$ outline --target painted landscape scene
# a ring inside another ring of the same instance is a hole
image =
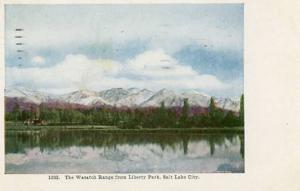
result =
[[[244,11],[243,4],[182,4],[146,5],[5,5],[5,173],[12,174],[81,173],[244,173],[244,96],[243,45]]]

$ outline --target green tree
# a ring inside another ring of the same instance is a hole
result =
[[[208,112],[209,116],[209,124],[212,126],[216,125],[214,124],[215,122],[217,107],[216,109],[215,101],[213,97],[211,97],[209,105],[209,114]]]
[[[214,115],[217,109],[215,103],[215,101],[213,97],[211,97],[209,105],[209,115],[212,116]]]
[[[21,120],[24,121],[28,119],[29,118],[31,118],[30,113],[29,111],[23,110],[21,113]]]
[[[50,110],[48,116],[49,114],[49,118],[46,120],[50,120],[48,121],[54,123],[59,123],[60,122],[60,118],[59,111],[55,109],[51,109],[53,110]]]
[[[215,101],[213,97],[211,97],[209,107],[209,122],[211,123],[209,123],[211,127],[221,126],[222,124],[223,116],[223,112],[219,109],[216,107]]]
[[[189,107],[188,98],[184,98],[184,102],[183,106],[182,117],[185,119],[189,118],[188,117],[189,111]]]
[[[189,107],[188,98],[184,98],[184,101],[182,110],[182,114],[180,120],[180,125],[183,127],[189,127],[188,114],[189,116]]]
[[[244,126],[244,94],[242,94],[240,100],[240,104],[239,119],[240,125]]]
[[[166,127],[167,125],[166,121],[167,115],[165,105],[165,104],[162,100],[160,107],[154,110],[153,114],[149,115],[147,120],[145,121],[148,121],[143,123],[145,124],[146,123],[147,126],[150,126],[154,128],[161,127]]]
[[[49,112],[50,113],[45,105],[41,104],[39,106],[39,110],[38,108],[39,112],[39,118],[45,120],[50,120],[49,116]]]
[[[21,120],[21,112],[20,107],[18,103],[15,103],[12,111],[12,119],[13,121],[17,121]]]
[[[162,100],[161,105],[159,109],[159,115],[158,126],[165,127],[167,126],[166,122],[167,118],[166,113],[167,115],[165,105],[164,100],[163,102]]]
[[[228,127],[238,126],[239,122],[239,118],[231,111],[227,112],[227,113],[223,120],[222,125],[224,125]]]

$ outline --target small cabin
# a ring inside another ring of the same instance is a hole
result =
[[[24,125],[28,125],[26,126],[33,125],[37,125],[39,126],[43,125],[47,125],[48,124],[46,120],[36,119],[28,119],[24,121]]]
[[[47,125],[47,124],[46,120],[36,119],[35,119],[33,124],[36,125]]]
[[[26,125],[29,126],[29,125],[33,125],[34,121],[31,119],[27,119],[23,122],[25,126]]]

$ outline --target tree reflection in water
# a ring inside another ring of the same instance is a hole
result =
[[[189,146],[190,142],[206,141],[209,146],[211,156],[215,155],[215,147],[225,145],[226,140],[231,143],[237,139],[240,143],[240,155],[244,157],[244,134],[204,134],[184,132],[161,132],[157,133],[137,132],[114,132],[110,133],[97,130],[42,130],[40,131],[6,131],[5,148],[5,153],[24,153],[26,148],[27,149],[39,147],[41,151],[48,150],[52,150],[70,147],[73,146],[90,146],[93,148],[99,148],[116,149],[117,146],[126,144],[131,145],[138,145],[155,144],[159,145],[162,151],[168,146],[175,151],[178,144],[182,145],[183,154],[188,154]]]

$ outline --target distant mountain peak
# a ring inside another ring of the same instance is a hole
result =
[[[124,98],[130,94],[130,92],[129,91],[122,88],[112,88],[110,89],[101,91],[98,95],[100,96],[105,100],[106,100],[111,103],[114,103],[123,98]]]
[[[136,93],[140,91],[140,89],[138,88],[130,87],[132,88],[128,88],[127,91],[131,93]]]
[[[145,89],[143,89],[135,93],[130,94],[127,96],[117,101],[116,104],[118,106],[136,107],[140,105],[141,103],[150,98],[153,94],[153,92],[149,90]]]
[[[161,105],[162,102],[164,102],[167,107],[174,106],[180,106],[182,105],[181,96],[176,94],[175,91],[164,88],[160,90],[147,100],[142,103],[141,106],[145,107],[149,106],[153,106],[157,107]]]
[[[5,96],[11,98],[15,98],[21,102],[35,103],[35,104],[59,102],[59,103],[78,104],[88,106],[98,106],[107,105],[120,107],[124,106],[129,107],[159,107],[163,101],[166,107],[182,107],[184,98],[187,98],[190,106],[209,107],[210,96],[194,90],[187,90],[181,93],[178,93],[173,90],[164,88],[156,92],[147,89],[131,88],[127,89],[119,88],[112,88],[98,92],[84,89],[61,95],[53,95],[37,91],[22,87],[10,87],[5,89]],[[238,99],[224,98],[216,98],[215,101],[217,107],[228,110],[239,111],[240,104]]]
[[[196,90],[186,90],[188,91],[184,91],[181,95],[186,96],[201,96],[209,98],[212,97],[204,93],[200,92]]]
[[[150,90],[143,88],[145,89],[140,90],[140,92],[152,92],[152,93],[154,92]]]
[[[26,102],[30,102],[34,103],[39,104],[42,102],[49,101],[47,100],[51,99],[49,94],[48,94],[34,90],[32,90],[28,88],[16,86],[14,87],[10,87],[5,89],[5,96],[8,97],[22,98],[22,100],[26,100]]]
[[[82,94],[87,95],[94,96],[98,93],[96,92],[91,90],[83,89],[81,90],[75,91],[74,93]]]
[[[175,91],[173,90],[168,89],[164,88],[160,90],[156,93],[159,94],[175,94]]]

